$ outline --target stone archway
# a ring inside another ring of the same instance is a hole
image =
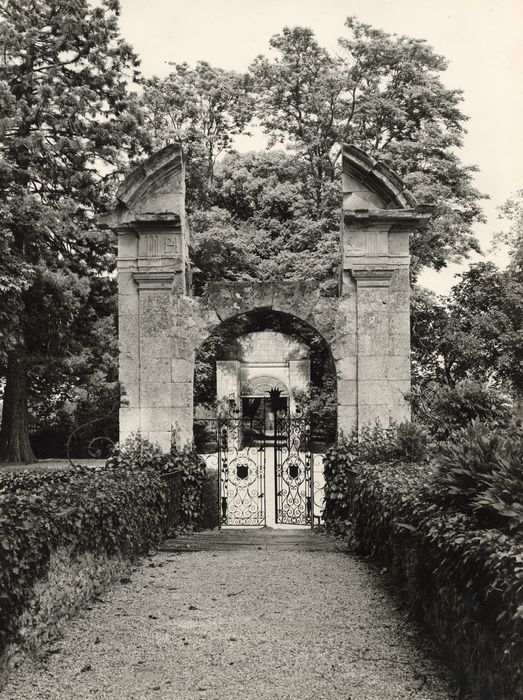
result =
[[[379,420],[383,427],[410,416],[405,394],[410,390],[410,328],[409,233],[431,216],[427,207],[418,206],[400,179],[384,165],[352,146],[344,146],[342,164],[343,199],[341,241],[341,278],[338,298],[324,298],[314,284],[302,283],[270,284],[213,284],[202,297],[191,296],[189,254],[190,231],[184,207],[185,184],[182,148],[174,143],[159,151],[127,178],[117,192],[118,205],[102,222],[118,234],[118,268],[120,379],[122,387],[120,418],[120,438],[137,431],[169,450],[173,430],[180,445],[192,440],[193,429],[192,392],[195,350],[220,322],[255,309],[265,309],[289,314],[311,325],[328,343],[335,361],[338,386],[338,429],[345,432]]]

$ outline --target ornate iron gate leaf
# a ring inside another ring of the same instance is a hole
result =
[[[263,427],[260,422],[252,418],[244,418],[236,412],[230,416],[219,420],[219,473],[221,520],[222,525],[256,526],[265,525],[265,447],[263,437]]]
[[[312,466],[311,440],[310,426],[308,421],[299,411],[293,417],[277,411],[275,419],[275,434],[274,439],[275,461],[276,503],[276,523],[294,525],[312,525],[312,499],[311,488]]]

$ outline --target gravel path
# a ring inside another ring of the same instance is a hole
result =
[[[249,549],[244,551],[207,551],[178,554],[163,551],[134,570],[129,582],[116,587],[100,602],[70,622],[63,637],[54,646],[44,662],[27,662],[15,671],[1,697],[15,700],[101,698],[113,700],[154,698],[232,700],[240,699],[361,700],[401,700],[405,698],[448,700],[454,696],[445,682],[445,672],[433,658],[403,613],[381,585],[379,574],[364,562],[343,553]]]

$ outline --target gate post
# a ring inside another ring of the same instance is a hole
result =
[[[430,218],[431,208],[418,205],[401,180],[382,163],[371,158],[354,146],[344,146],[342,164],[343,206],[342,241],[342,304],[344,296],[353,312],[346,314],[347,333],[356,331],[355,357],[343,357],[338,360],[338,386],[339,416],[351,415],[346,406],[353,408],[353,425],[348,425],[339,419],[339,430],[347,431],[352,427],[360,428],[379,422],[383,428],[410,417],[410,407],[405,397],[410,389],[410,322],[409,237],[411,232]]]
[[[182,152],[180,144],[172,144],[156,153],[127,177],[117,191],[117,207],[101,219],[101,224],[112,229],[118,236],[118,258],[117,262],[119,321],[119,377],[121,386],[120,423],[120,440],[124,440],[131,432],[140,432],[142,436],[159,444],[164,451],[170,450],[172,432],[181,413],[184,420],[190,405],[190,440],[192,436],[192,365],[189,382],[187,375],[189,368],[184,366],[182,373],[173,356],[173,297],[189,293],[188,258],[189,230],[185,213],[185,184]]]

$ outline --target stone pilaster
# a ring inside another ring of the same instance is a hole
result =
[[[296,410],[296,402],[294,396],[294,391],[302,391],[307,392],[310,380],[310,359],[300,359],[298,360],[289,360],[288,365],[288,377],[289,399],[289,405],[291,414],[294,414]]]
[[[389,424],[389,345],[390,323],[389,286],[393,270],[385,268],[380,269],[371,268],[355,270],[352,273],[356,283],[358,337],[357,346],[357,402],[359,427],[378,422],[386,428]]]
[[[216,397],[219,404],[232,402],[240,409],[241,385],[241,364],[239,360],[223,360],[221,361],[216,361],[216,378],[217,392]]]
[[[192,357],[178,358],[180,349],[173,337],[173,297],[190,293],[190,281],[188,277],[188,250],[190,234],[185,215],[184,202],[185,189],[183,160],[180,146],[174,143],[155,154],[127,177],[118,190],[116,208],[102,219],[101,224],[113,229],[119,237],[118,262],[120,376],[123,391],[121,400],[120,423],[120,439],[124,440],[131,432],[140,431],[142,435],[169,451],[174,430],[180,445],[192,439],[192,407],[193,367]]]
[[[406,397],[410,387],[410,328],[409,237],[411,232],[430,218],[430,209],[417,204],[401,180],[382,163],[376,161],[355,147],[345,146],[343,154],[343,199],[341,305],[356,304],[352,308],[355,317],[357,345],[355,358],[346,351],[345,356],[334,346],[338,376],[339,428],[351,421],[360,428],[379,422],[383,427],[410,417],[410,410]],[[355,321],[346,313],[347,336]],[[337,327],[337,337],[343,336]]]

